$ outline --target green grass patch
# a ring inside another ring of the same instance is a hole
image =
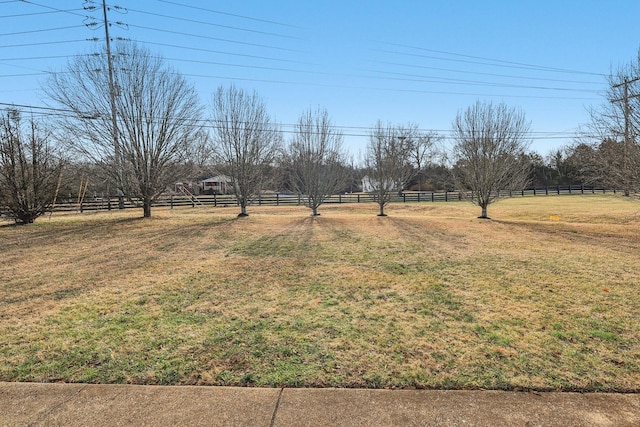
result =
[[[510,199],[491,207],[492,221],[478,221],[476,207],[460,203],[390,205],[387,218],[377,218],[374,205],[326,206],[319,218],[309,218],[306,208],[255,207],[250,217],[237,221],[235,208],[157,210],[151,220],[138,220],[128,212],[58,216],[24,227],[0,227],[4,258],[0,270],[0,380],[154,384],[185,384],[317,387],[467,388],[608,391],[638,391],[640,364],[640,301],[636,296],[640,273],[635,267],[640,247],[640,207],[621,198],[597,196],[548,197]]]

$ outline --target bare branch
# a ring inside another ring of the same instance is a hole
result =
[[[201,109],[195,89],[180,75],[165,65],[162,59],[133,44],[119,44],[113,59],[115,84],[118,90],[115,96],[117,139],[118,147],[112,138],[113,124],[110,115],[104,113],[110,110],[110,94],[107,73],[107,60],[105,54],[97,56],[82,56],[68,65],[68,73],[54,74],[45,90],[53,101],[75,112],[74,116],[65,117],[59,124],[68,145],[84,158],[101,166],[121,186],[121,190],[129,197],[136,197],[142,199],[145,218],[151,215],[151,205],[162,192],[181,175],[180,169],[201,127],[199,123]]]
[[[60,185],[65,162],[48,140],[49,132],[39,123],[32,119],[24,126],[21,121],[20,113],[15,110],[7,110],[0,118],[0,206],[4,206],[8,211],[8,215],[19,224],[33,223],[36,218],[42,215],[51,208]]]
[[[347,155],[342,146],[342,135],[333,125],[326,110],[319,109],[315,111],[309,110],[301,115],[296,126],[296,132],[289,146],[289,162],[293,187],[298,193],[306,196],[307,205],[312,211],[313,216],[319,215],[317,211],[326,198],[336,192],[346,184],[346,170],[345,166]]]
[[[527,186],[530,165],[525,154],[529,144],[528,136],[530,125],[525,119],[524,113],[503,104],[482,103],[478,101],[466,110],[458,114],[453,124],[453,131],[456,142],[453,149],[455,161],[455,171],[459,184],[470,191],[471,201],[482,208],[481,218],[487,218],[487,206],[500,198],[500,190],[518,190]]]
[[[417,126],[383,126],[379,120],[370,134],[365,161],[367,176],[363,179],[370,187],[371,192],[379,207],[379,216],[385,216],[384,207],[390,202],[392,194],[401,192],[415,173],[410,157],[415,137],[414,132]]]
[[[574,157],[584,182],[609,186],[622,189],[625,195],[640,191],[640,49],[637,59],[625,66],[620,67],[616,72],[609,76],[606,101],[598,107],[589,109],[590,121],[581,131],[576,139],[577,145]]]
[[[214,129],[214,141],[218,162],[222,168],[222,172],[230,177],[241,209],[239,216],[247,216],[246,208],[252,197],[260,191],[264,174],[268,167],[272,165],[282,141],[282,136],[279,130],[271,121],[264,104],[255,92],[250,94],[233,86],[227,88],[219,87],[213,96],[212,115],[212,121]]]

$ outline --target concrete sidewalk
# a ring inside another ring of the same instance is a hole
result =
[[[461,391],[329,389],[282,389],[219,387],[103,385],[16,383],[0,383],[0,426],[266,426],[541,426],[640,426],[640,394],[604,394],[499,392],[495,391]]]

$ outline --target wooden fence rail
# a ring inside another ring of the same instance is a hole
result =
[[[154,204],[155,207],[186,207],[209,206],[218,207],[237,206],[235,195],[202,195],[198,196],[178,195],[161,196]],[[587,194],[597,194],[616,193],[616,191],[599,187],[576,185],[569,186],[531,187],[521,191],[501,191],[501,197],[518,197]],[[469,194],[464,192],[451,191],[433,192],[414,192],[408,191],[393,195],[391,199],[391,203],[440,202],[451,202],[465,200]],[[118,209],[118,200],[116,196],[111,198],[90,198],[85,200],[80,204],[74,201],[57,203],[53,208],[53,212],[73,212],[114,210]],[[300,206],[307,204],[307,199],[302,195],[279,194],[263,194],[255,197],[251,202],[252,205],[290,206]],[[325,204],[360,203],[375,203],[375,195],[367,193],[335,194],[325,200]],[[126,200],[123,208],[142,208],[141,202],[134,200]],[[0,214],[5,210],[0,207]]]

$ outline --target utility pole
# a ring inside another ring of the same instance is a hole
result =
[[[618,102],[622,101],[624,105],[624,131],[623,154],[623,166],[622,170],[623,176],[623,190],[625,196],[629,196],[631,191],[629,179],[628,159],[630,144],[630,123],[631,107],[629,101],[630,98],[635,98],[640,97],[640,93],[629,96],[629,85],[635,82],[640,81],[640,77],[638,77],[631,79],[625,76],[623,82],[612,86],[614,88],[623,87],[623,94],[622,98],[614,99],[610,102]]]
[[[114,147],[114,157],[116,172],[116,184],[118,195],[118,205],[119,209],[124,209],[124,197],[122,159],[122,155],[119,141],[117,121],[117,114],[115,98],[116,96],[116,90],[114,82],[113,59],[111,53],[108,16],[107,11],[106,0],[102,0],[105,33],[106,49],[108,68],[108,79],[110,100],[112,127],[112,135]]]

